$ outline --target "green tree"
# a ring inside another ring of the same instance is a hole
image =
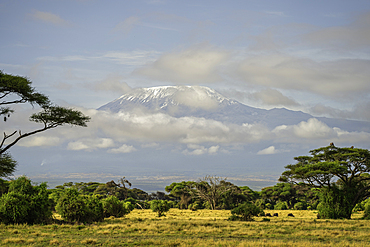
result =
[[[4,132],[4,135],[0,144],[0,176],[4,177],[11,175],[14,171],[16,163],[7,152],[13,146],[22,139],[29,136],[64,125],[81,126],[85,127],[90,118],[79,111],[69,108],[57,106],[52,104],[47,96],[36,91],[31,81],[24,77],[7,74],[0,71],[0,116],[4,116],[4,122],[6,122],[15,111],[10,107],[17,104],[28,103],[32,105],[32,106],[37,105],[41,107],[41,111],[30,116],[30,121],[41,124],[43,126],[29,132],[24,133],[20,130],[15,130],[11,133],[8,134]]]
[[[254,216],[257,216],[264,212],[263,211],[263,210],[255,205],[255,204],[248,202],[244,202],[246,203],[241,204],[237,207],[231,210],[231,212],[232,216],[228,219],[231,220],[251,221],[252,221]]]
[[[152,210],[152,211],[158,213],[158,217],[165,216],[165,212],[169,211],[170,207],[170,206],[166,200],[153,200],[150,202],[150,206]]]
[[[189,204],[191,203],[192,199],[194,199],[195,189],[195,185],[196,183],[192,181],[184,181],[177,183],[175,182],[170,185],[165,187],[166,192],[169,192],[169,196],[175,197],[176,200],[179,201],[179,208],[182,209],[187,209]]]
[[[283,182],[291,182],[295,183],[302,182],[312,187],[319,188],[320,203],[319,212],[321,218],[351,218],[352,211],[355,206],[370,195],[369,175],[370,169],[370,154],[369,150],[351,147],[349,148],[340,148],[331,143],[329,146],[316,149],[310,151],[311,156],[301,156],[293,158],[298,162],[296,164],[288,165],[279,180]]]
[[[297,203],[299,199],[295,185],[290,183],[277,183],[276,185],[269,187],[263,188],[261,191],[261,198],[269,201],[274,204],[279,201],[286,202],[289,209],[293,208],[295,203]]]

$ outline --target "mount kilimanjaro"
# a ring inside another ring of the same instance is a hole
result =
[[[282,125],[294,125],[311,118],[315,118],[331,127],[336,127],[348,131],[370,131],[370,122],[319,117],[315,117],[309,114],[299,111],[294,111],[283,108],[275,108],[269,110],[251,107],[243,104],[235,100],[227,98],[214,90],[207,87],[199,86],[160,86],[162,87],[138,88],[132,90],[118,98],[98,108],[98,110],[108,111],[116,113],[122,111],[132,111],[136,110],[147,111],[153,113],[161,113],[168,114],[174,117],[185,117],[189,116],[210,119],[218,121],[236,124],[251,123],[259,123],[271,128]]]

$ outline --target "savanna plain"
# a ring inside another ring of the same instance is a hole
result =
[[[68,224],[58,223],[46,225],[0,225],[0,245],[5,246],[307,246],[370,246],[370,221],[361,219],[362,213],[355,213],[350,220],[338,220],[316,219],[317,211],[305,210],[265,210],[265,213],[278,213],[279,217],[255,217],[253,221],[229,221],[228,219],[231,214],[229,210],[200,210],[196,211],[175,209],[171,209],[167,212],[165,217],[159,217],[149,209],[135,209],[123,218],[107,217],[104,221],[87,225],[79,224]],[[290,212],[296,217],[287,217]],[[59,215],[54,215],[56,223]]]

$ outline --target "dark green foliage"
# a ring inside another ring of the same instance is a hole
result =
[[[367,201],[364,206],[364,213],[363,218],[369,220],[370,220],[370,200],[367,200]]]
[[[17,164],[18,163],[14,160],[12,158],[9,153],[3,152],[5,153],[0,154],[0,177],[7,177],[13,174],[14,171]]]
[[[96,196],[89,196],[85,199],[87,210],[86,221],[89,222],[98,222],[104,220],[104,210],[102,201]]]
[[[28,213],[30,210],[27,199],[26,195],[16,192],[10,192],[8,193],[3,195],[0,199],[0,220],[2,223],[9,224],[14,224],[27,223],[28,221]]]
[[[103,199],[104,217],[108,217],[112,216],[117,217],[122,217],[127,214],[131,212],[134,208],[134,205],[131,204],[131,202],[125,202],[121,201],[115,196],[108,196],[107,198]]]
[[[267,202],[275,206],[279,202],[285,202],[288,209],[293,209],[296,204],[299,203],[304,205],[308,204],[314,206],[318,200],[318,196],[314,193],[310,187],[302,183],[297,184],[289,183],[277,183],[276,185],[268,187],[262,189],[260,193],[262,199],[264,203],[258,202],[264,208]]]
[[[369,182],[370,178],[369,174],[370,170],[370,154],[369,150],[356,148],[352,147],[348,148],[338,148],[332,142],[329,146],[309,151],[312,156],[302,156],[293,158],[298,162],[296,164],[286,166],[286,170],[282,175],[279,180],[285,182],[293,182],[302,181],[309,186],[317,188],[322,192],[319,193],[320,199],[320,205],[319,209],[320,217],[325,218],[351,218],[352,211],[354,206],[370,196],[370,186]]]
[[[306,209],[306,205],[302,202],[299,202],[295,204],[294,207],[295,210],[305,210]]]
[[[170,207],[170,206],[167,201],[163,200],[153,200],[150,202],[150,206],[152,210],[152,211],[158,213],[158,217],[165,216],[165,212],[169,211]]]
[[[278,202],[274,207],[275,210],[286,210],[288,209],[287,204],[286,202]]]
[[[9,182],[0,178],[0,196],[8,192],[9,184]]]
[[[69,222],[78,222],[89,223],[101,221],[104,219],[104,211],[103,202],[96,196],[84,196],[79,193],[75,188],[66,188],[64,192],[60,197],[56,206],[56,211],[61,215],[63,219]]]
[[[244,202],[246,203],[241,204],[237,207],[231,210],[231,212],[232,216],[228,219],[231,220],[251,221],[252,221],[254,216],[258,216],[259,215],[264,211],[252,203],[248,202]]]
[[[56,210],[58,214],[60,214],[63,219],[69,222],[85,222],[88,217],[88,209],[84,199],[79,193],[76,189],[70,188],[69,188],[65,190],[65,191],[60,197],[56,206]]]
[[[195,199],[195,187],[196,183],[192,181],[184,181],[177,183],[175,182],[170,185],[165,187],[166,192],[169,192],[169,197],[174,198],[178,201],[179,201],[178,205],[180,209],[187,209],[189,204]]]
[[[52,215],[47,189],[46,183],[43,183],[38,186],[33,186],[28,178],[24,177],[20,177],[9,184],[9,189],[7,194],[3,194],[0,200],[0,220],[6,224],[21,223],[35,224],[36,223],[47,223],[51,221]]]
[[[29,102],[31,105],[36,104],[43,106],[50,104],[48,97],[42,94],[35,91],[35,87],[34,89],[31,85],[33,83],[26,78],[19,76],[15,76],[8,74],[3,73],[3,71],[0,71],[0,96],[2,99],[8,95],[14,95],[15,97],[10,99],[7,101],[1,101],[0,105],[5,105]],[[7,107],[0,107],[0,116],[5,115],[8,117],[15,111],[9,108],[11,107],[5,106]],[[6,117],[4,120],[6,121]]]
[[[198,211],[196,210],[201,209],[201,205],[198,204],[200,203],[195,202],[191,204],[189,204],[188,209],[192,210],[193,211]]]
[[[339,219],[350,218],[352,211],[353,207],[351,204],[351,194],[353,195],[354,192],[344,190],[340,188],[334,183],[329,190],[329,188],[322,188],[320,192],[320,202],[317,208],[318,209],[320,218],[325,219]]]
[[[87,122],[91,119],[88,117],[83,115],[83,113],[79,111],[63,107],[57,106],[45,106],[41,112],[31,115],[30,120],[35,122],[44,124],[44,128],[52,128],[66,124],[85,127],[87,126],[86,122]]]

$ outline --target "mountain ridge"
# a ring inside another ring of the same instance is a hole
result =
[[[217,120],[215,121],[227,122],[235,124],[254,123],[258,123],[263,124],[270,128],[274,128],[281,125],[296,125],[311,118],[315,118],[331,127],[335,127],[350,131],[370,131],[370,123],[365,121],[327,118],[325,117],[315,117],[307,113],[300,111],[295,111],[284,108],[274,108],[269,110],[248,106],[237,101],[226,97],[214,90],[210,88],[202,86],[158,86],[160,87],[140,88],[134,89],[114,100],[98,108],[98,110],[110,111],[116,113],[120,111],[131,111],[138,108],[143,109],[149,112],[158,112],[168,114],[174,117],[182,117],[189,116]]]

